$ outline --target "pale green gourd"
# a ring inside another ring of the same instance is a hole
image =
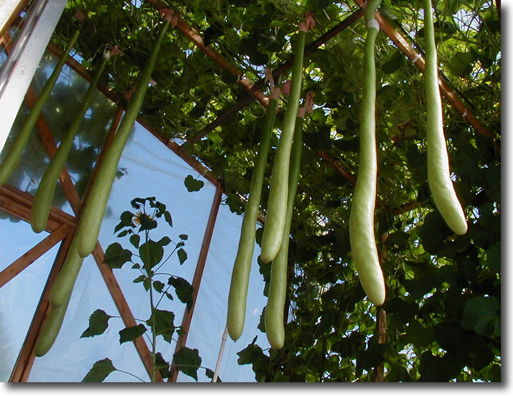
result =
[[[288,184],[290,161],[290,155],[300,97],[302,83],[304,52],[305,43],[308,26],[305,22],[301,22],[298,31],[294,48],[294,58],[288,103],[283,123],[283,127],[280,138],[275,157],[271,176],[269,197],[267,207],[266,222],[262,238],[261,247],[261,260],[265,262],[271,262],[279,251],[285,232],[285,215],[287,206],[288,190]]]
[[[259,212],[261,198],[264,178],[268,155],[270,149],[272,133],[280,91],[280,88],[274,86],[268,105],[260,142],[258,155],[255,163],[250,186],[249,198],[245,210],[236,258],[234,264],[229,293],[227,326],[230,337],[235,341],[240,337],[244,328],[249,278],[253,257],[256,233],[256,224]]]
[[[425,70],[424,77],[426,93],[427,111],[427,161],[428,181],[432,196],[436,206],[449,227],[457,234],[461,235],[467,233],[467,224],[464,212],[456,194],[450,175],[449,161],[443,123],[443,112],[440,92],[438,70],[438,60],[433,20],[431,0],[424,0],[425,59]]]
[[[45,172],[37,190],[31,210],[30,223],[33,231],[38,233],[44,230],[46,227],[56,186],[61,172],[63,168],[76,135],[90,104],[102,73],[109,59],[110,55],[104,55],[96,74],[87,91],[69,127],[66,135],[61,142],[57,151],[51,160]]]
[[[117,168],[121,156],[132,130],[140,110],[154,69],[158,58],[158,54],[171,23],[170,19],[164,19],[158,35],[154,43],[148,59],[139,77],[137,86],[131,98],[125,114],[99,169],[94,183],[91,189],[86,203],[83,208],[76,236],[78,240],[78,252],[82,258],[91,254],[96,244],[112,186],[116,176]]]
[[[265,329],[267,338],[270,344],[273,349],[282,349],[285,339],[285,325],[284,313],[287,290],[287,278],[289,238],[296,195],[300,172],[300,167],[303,144],[302,136],[303,132],[304,117],[297,116],[295,124],[295,130],[291,152],[289,182],[287,205],[285,216],[285,224],[284,237],[278,252],[271,264],[271,270],[267,305],[265,309]]]
[[[40,357],[44,356],[50,350],[54,343],[60,331],[69,302],[69,298],[64,304],[58,307],[50,306],[50,312],[43,326],[38,339],[36,343],[35,350],[35,356]]]
[[[374,18],[374,14],[382,0],[375,0],[370,2],[365,12],[365,20],[368,26],[364,52],[364,84],[362,104],[360,112],[361,125],[360,130],[360,152],[358,177],[353,195],[349,223],[350,241],[353,260],[362,286],[370,301],[377,305],[383,304],[385,299],[385,282],[377,251],[374,227],[374,222],[377,182],[377,160],[375,122],[376,81],[375,60],[375,42],[379,27]]]

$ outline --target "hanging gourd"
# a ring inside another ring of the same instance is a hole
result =
[[[300,97],[302,82],[304,51],[306,34],[315,24],[313,17],[308,13],[299,25],[294,50],[294,57],[288,102],[279,143],[277,148],[272,171],[270,185],[270,190],[267,207],[266,221],[261,244],[261,259],[265,262],[270,262],[274,259],[280,248],[285,231],[285,215],[287,208],[290,155]]]
[[[270,83],[270,95],[257,156],[255,163],[251,180],[249,196],[242,224],[237,253],[233,269],[229,293],[227,326],[230,337],[235,341],[240,337],[244,328],[249,278],[253,257],[256,233],[256,225],[259,212],[265,172],[275,118],[278,102],[282,89],[274,85],[271,71],[266,69],[267,79]]]
[[[435,205],[450,228],[457,234],[461,235],[467,233],[467,224],[464,212],[456,194],[450,175],[449,161],[443,123],[443,111],[439,83],[437,50],[436,45],[431,0],[424,0],[425,57],[425,70],[424,77],[427,107],[427,162],[428,182]]]
[[[377,157],[375,121],[376,82],[375,59],[375,43],[379,28],[379,22],[373,17],[382,0],[371,0],[367,6],[364,16],[367,27],[367,34],[364,47],[363,94],[360,116],[360,151],[358,177],[353,195],[349,223],[350,243],[353,260],[362,286],[370,301],[377,305],[383,304],[385,297],[385,282],[377,251],[374,228],[374,215],[376,199],[377,179]]]
[[[24,151],[33,129],[38,119],[44,105],[47,101],[67,59],[71,50],[79,36],[81,30],[77,29],[73,34],[68,43],[49,78],[46,82],[41,92],[24,122],[8,153],[0,165],[0,186],[7,182],[18,164]]]
[[[95,247],[112,186],[116,176],[117,168],[121,156],[132,130],[142,105],[158,57],[159,51],[171,24],[176,25],[178,19],[171,10],[162,10],[164,20],[147,61],[138,79],[137,87],[131,97],[127,110],[98,170],[96,178],[83,209],[77,231],[76,237],[78,241],[78,253],[83,257],[91,254]]]
[[[164,20],[147,62],[140,75],[137,87],[132,96],[124,117],[98,171],[96,179],[92,187],[88,198],[83,208],[76,232],[70,247],[70,251],[52,287],[50,294],[50,302],[54,307],[58,307],[66,303],[73,289],[77,276],[82,264],[82,258],[87,256],[93,251],[96,244],[101,224],[106,208],[107,202],[116,173],[118,164],[125,145],[129,137],[143,101],[158,55],[159,50],[165,38],[169,27],[177,23],[176,17],[171,10],[163,10]]]
[[[37,190],[31,210],[30,223],[33,230],[38,233],[44,230],[46,227],[55,190],[59,177],[79,129],[85,115],[88,110],[97,86],[103,71],[111,55],[111,51],[105,51],[95,76],[90,85],[72,121],[64,138],[61,142],[57,151],[51,160],[45,172]]]
[[[285,215],[285,235],[279,250],[271,264],[271,268],[268,297],[268,301],[265,311],[265,330],[268,341],[273,349],[282,349],[285,339],[285,306],[287,290],[287,276],[288,264],[289,238],[291,228],[294,206],[299,179],[300,171],[301,157],[303,146],[303,131],[304,119],[307,111],[312,112],[314,92],[309,92],[306,98],[305,105],[298,110],[291,152],[290,167],[288,190],[287,209]]]
[[[76,235],[75,233],[62,267],[55,280],[51,288],[49,300],[53,307],[59,307],[65,304],[69,299],[71,294],[77,277],[83,262],[83,258],[79,255],[77,247],[78,245]]]
[[[52,347],[60,331],[69,302],[69,298],[65,303],[58,307],[49,306],[50,311],[47,318],[42,327],[35,348],[35,357],[43,357]]]

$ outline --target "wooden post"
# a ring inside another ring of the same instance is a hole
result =
[[[376,324],[375,335],[378,339],[378,344],[385,344],[387,341],[387,330],[386,325],[387,315],[385,310],[380,305],[377,309]],[[379,261],[382,266],[387,257],[387,250],[385,246],[385,243],[389,236],[389,232],[387,231],[381,234],[380,242],[381,246],[379,253]],[[380,366],[376,367],[374,371],[374,382],[385,382],[384,367],[384,361]]]
[[[202,277],[215,225],[216,220],[220,205],[223,192],[222,188],[219,185],[216,190],[203,241],[198,259],[198,261],[192,284],[193,288],[192,305],[190,309],[186,311],[183,317],[181,327],[183,332],[178,339],[177,344],[175,349],[175,353],[179,351],[186,343],[187,337],[189,331]],[[176,366],[172,364],[170,376],[168,380],[170,382],[176,382],[178,374],[178,370]]]

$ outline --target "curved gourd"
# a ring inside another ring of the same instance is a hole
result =
[[[284,239],[285,215],[287,206],[288,190],[288,182],[290,162],[290,155],[301,91],[305,40],[309,25],[305,22],[300,22],[294,50],[294,58],[288,103],[283,123],[283,127],[276,153],[270,181],[271,185],[268,199],[266,219],[261,245],[261,259],[265,262],[271,262],[279,251],[283,237]]]
[[[246,308],[246,303],[251,265],[253,257],[256,233],[256,224],[259,211],[266,165],[271,142],[272,133],[279,96],[281,91],[279,87],[273,87],[264,123],[258,154],[254,168],[250,186],[249,198],[247,202],[243,219],[237,253],[233,269],[230,287],[228,303],[228,313],[227,326],[230,337],[235,341],[240,337],[244,328]]]
[[[374,228],[374,216],[376,196],[377,174],[377,160],[375,126],[376,75],[375,66],[375,41],[380,26],[374,18],[374,14],[381,0],[371,2],[365,12],[365,19],[368,26],[364,52],[364,79],[363,98],[360,115],[361,124],[360,133],[360,162],[357,180],[353,196],[349,222],[350,242],[353,260],[362,286],[370,301],[377,305],[383,304],[385,297],[385,282],[377,251]]]
[[[437,52],[435,38],[431,0],[424,0],[424,18],[426,50],[425,55],[425,71],[424,75],[427,107],[427,161],[428,183],[436,206],[449,227],[457,234],[461,235],[467,233],[467,224],[464,212],[456,194],[450,175],[449,161],[443,125],[443,112],[439,84]]]
[[[54,343],[60,331],[67,308],[68,307],[69,299],[66,303],[58,307],[50,307],[51,310],[43,326],[35,347],[35,356],[40,357],[44,356],[50,350]]]
[[[302,139],[304,119],[304,113],[303,116],[298,116],[295,123],[295,130],[291,152],[289,182],[284,235],[279,251],[271,264],[271,270],[268,297],[268,302],[265,311],[265,329],[267,338],[270,344],[273,349],[282,349],[285,339],[285,322],[284,313],[287,289],[287,278],[289,239],[291,227],[294,204],[299,179],[302,148],[303,148],[303,139]]]
[[[110,53],[106,53],[101,62],[96,74],[87,91],[76,114],[73,119],[64,138],[61,142],[57,151],[51,160],[45,172],[37,190],[31,210],[30,223],[33,231],[38,233],[44,230],[46,227],[54,194],[58,179],[67,158],[75,137],[86,113],[89,107],[102,73],[110,57]]]
[[[78,242],[78,251],[81,257],[91,254],[96,244],[112,186],[116,176],[117,168],[120,159],[142,105],[158,56],[159,51],[171,23],[171,18],[165,18],[146,63],[139,77],[137,87],[132,96],[125,114],[99,169],[82,212],[76,235]]]

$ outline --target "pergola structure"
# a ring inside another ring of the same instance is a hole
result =
[[[0,289],[52,248],[58,245],[59,250],[51,270],[21,350],[9,380],[11,382],[23,382],[28,380],[35,358],[34,349],[40,330],[48,315],[49,309],[49,290],[64,261],[77,225],[83,203],[87,198],[87,192],[95,179],[95,173],[102,162],[102,156],[115,133],[125,110],[127,101],[104,84],[100,84],[98,90],[118,106],[91,178],[82,199],[66,167],[60,175],[60,183],[73,211],[73,215],[53,206],[46,230],[49,234],[43,240],[0,271]],[[254,79],[246,77],[246,71],[233,64],[209,45],[205,44],[202,34],[180,17],[176,29],[208,57],[216,63],[220,70],[227,70],[236,77],[236,84],[243,88],[245,94],[203,128],[183,139],[170,139],[157,128],[148,123],[144,117],[139,117],[138,122],[164,145],[215,186],[215,192],[192,282],[194,292],[192,309],[185,313],[181,324],[184,331],[177,340],[176,351],[186,344],[188,333],[194,313],[194,305],[198,296],[220,205],[226,192],[224,184],[211,169],[188,152],[186,148],[202,139],[255,100],[265,107],[269,104],[264,79]],[[136,321],[112,269],[103,264],[105,247],[98,242],[93,255],[110,294],[126,326],[134,326]],[[0,209],[24,221],[29,222],[33,196],[8,183],[0,187]],[[419,49],[382,14],[377,14],[380,28],[392,43],[423,73],[425,66],[423,56]],[[441,91],[447,102],[467,123],[484,137],[493,139],[496,149],[500,151],[499,143],[468,106],[451,89],[443,77],[440,81]],[[362,18],[366,3],[364,0],[354,0],[358,8],[309,43],[305,49],[305,57],[310,56],[332,39],[354,25]],[[23,29],[26,17],[39,1],[21,0],[16,6],[0,33],[0,43],[8,57],[16,43],[10,38],[12,28]],[[315,153],[330,167],[353,185],[356,179],[354,172],[327,150],[319,150]],[[42,113],[37,120],[37,131],[49,156],[54,156],[58,144],[45,117]],[[144,338],[140,337],[133,341],[139,356],[149,373],[150,369],[150,353]],[[71,56],[65,64],[88,81],[92,80],[91,73],[78,61]],[[390,210],[396,215],[418,208],[418,202],[406,202]],[[273,76],[277,80],[291,67],[293,60],[289,59],[273,70]],[[382,329],[380,343],[386,343],[385,329],[386,313],[381,309],[376,327]],[[25,93],[25,103],[31,109],[37,97],[32,87]],[[62,55],[62,48],[50,41],[46,50],[58,58]],[[157,9],[169,6],[157,0],[147,0]],[[167,381],[176,381],[179,371],[175,368]],[[265,214],[261,212],[260,221],[265,224]],[[377,372],[377,378],[383,379],[383,372]],[[240,193],[240,198],[243,202],[245,197]],[[156,379],[163,381],[162,377]]]

